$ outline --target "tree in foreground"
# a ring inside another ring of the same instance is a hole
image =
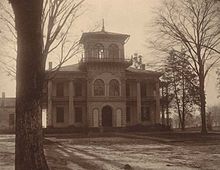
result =
[[[205,83],[206,77],[209,72],[213,67],[216,64],[220,61],[220,52],[219,48],[220,42],[220,29],[218,20],[220,15],[218,9],[216,5],[216,1],[212,0],[182,0],[180,1],[168,0],[163,3],[162,9],[158,9],[157,15],[154,22],[158,30],[155,43],[157,45],[156,48],[162,51],[166,52],[171,51],[174,47],[176,51],[182,52],[180,51],[184,48],[185,54],[182,59],[187,61],[187,62],[194,74],[196,74],[198,78],[199,92],[199,103],[201,115],[202,128],[201,131],[203,133],[207,133],[206,122],[206,102]]]
[[[30,1],[24,0],[9,0],[12,6],[14,14],[15,29],[16,31],[14,35],[17,41],[16,74],[16,138],[15,161],[15,170],[47,170],[48,168],[44,154],[43,147],[42,124],[41,109],[44,81],[45,83],[45,67],[47,58],[49,54],[59,47],[61,52],[59,63],[56,69],[60,67],[65,62],[75,55],[78,50],[78,42],[68,43],[68,33],[76,16],[76,11],[80,4],[85,0],[82,0],[75,4],[74,1],[68,2],[64,0],[39,0],[34,0]],[[46,29],[46,34],[44,39],[43,33]],[[67,43],[69,48],[65,51]],[[13,35],[13,30],[10,31]]]
[[[63,64],[72,58],[79,53],[80,49],[79,42],[79,37],[76,37],[75,30],[73,34],[73,25],[78,18],[82,15],[82,5],[85,0],[44,0],[43,3],[42,16],[41,29],[43,36],[43,54],[44,60],[49,59],[55,61],[57,65],[52,70],[58,70],[61,66]],[[17,38],[15,26],[15,20],[12,9],[10,7],[6,2],[6,0],[3,0],[0,4],[0,21],[2,23],[0,26],[1,35],[0,33],[1,40],[5,42],[10,49],[10,53],[4,52],[0,59],[0,64],[5,72],[9,75],[15,78],[16,76],[16,68],[15,70],[16,56],[15,58],[17,52],[16,45]],[[57,58],[55,58],[56,54],[59,54]]]
[[[42,18],[43,0],[35,0],[31,1],[21,0],[10,0],[15,16],[15,25],[17,33],[17,49],[16,82],[16,125],[15,166],[15,170],[47,170],[48,168],[44,154],[43,147],[43,141],[41,119],[41,110],[40,106],[41,92],[43,88],[44,76],[44,66],[42,48],[43,50],[43,37],[41,29]]]

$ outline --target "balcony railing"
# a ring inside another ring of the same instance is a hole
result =
[[[81,59],[81,63],[94,62],[104,62],[123,63],[132,64],[132,63],[131,59],[119,58],[106,58],[108,57],[101,58],[93,57],[89,57],[87,58],[83,58]]]

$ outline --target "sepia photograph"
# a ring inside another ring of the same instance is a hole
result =
[[[0,7],[0,170],[220,170],[220,0],[0,0]]]

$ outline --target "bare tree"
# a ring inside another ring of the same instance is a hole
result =
[[[71,36],[71,31],[74,22],[83,12],[81,9],[82,5],[85,0],[46,0],[43,2],[42,19],[41,28],[43,35],[43,50],[44,60],[45,65],[48,58],[54,58],[54,54],[59,54],[57,59],[58,63],[52,70],[56,70],[60,68],[62,64],[63,64],[69,60],[74,56],[80,52],[79,37],[75,37]],[[5,58],[0,60],[0,64],[4,65],[4,70],[10,75],[15,77],[16,70],[15,67],[16,57],[14,57],[17,52],[16,47],[16,41],[17,37],[15,27],[15,21],[13,13],[11,9],[4,2],[0,2],[0,8],[2,11],[0,14],[0,21],[4,24],[2,24],[4,28],[0,28],[2,32],[1,35],[2,39],[7,42],[11,46],[13,46],[9,48],[12,49],[10,55],[3,55]]]
[[[78,41],[68,41],[68,33],[72,26],[75,19],[79,16],[77,12],[80,6],[85,0],[76,1],[58,0],[34,0],[30,1],[22,0],[9,0],[13,9],[14,15],[5,7],[5,12],[11,17],[2,17],[1,19],[5,21],[6,25],[14,39],[11,41],[17,40],[17,46],[16,51],[17,55],[16,62],[16,138],[15,161],[15,170],[47,170],[48,168],[44,154],[43,147],[41,104],[42,100],[44,82],[46,77],[45,70],[46,61],[49,55],[55,50],[59,49],[61,55],[57,69],[65,62],[74,56],[79,51]]]
[[[45,0],[44,3],[43,12],[42,31],[44,34],[44,46],[43,53],[45,62],[46,64],[46,60],[51,53],[59,47],[59,62],[57,66],[53,69],[58,69],[61,65],[70,59],[78,53],[80,48],[79,43],[79,39],[74,38],[70,36],[69,31],[70,33],[70,30],[73,26],[74,21],[82,14],[79,10],[81,8],[81,4],[86,0]]]
[[[217,22],[219,16],[219,12],[216,6],[216,2],[213,0],[183,0],[179,1],[169,0],[170,1],[164,1],[163,8],[158,10],[154,23],[158,30],[156,38],[155,44],[157,44],[156,48],[162,51],[171,51],[174,47],[176,51],[177,51],[183,48],[186,52],[183,59],[188,61],[188,63],[192,70],[198,77],[199,90],[200,98],[200,108],[202,124],[202,133],[207,133],[206,122],[206,104],[205,81],[206,77],[210,70],[215,64],[219,62],[220,58],[220,50],[218,49],[220,44],[220,31],[219,22]]]

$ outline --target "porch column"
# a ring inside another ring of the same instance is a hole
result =
[[[137,123],[141,123],[141,92],[140,81],[137,81]]]
[[[53,125],[53,121],[52,118],[53,120],[52,109],[52,82],[50,79],[48,82],[48,101],[47,116],[47,126],[52,126]]]
[[[108,47],[104,47],[104,58],[108,58]]]
[[[110,95],[109,92],[110,94],[109,88],[109,84],[106,84],[105,87],[105,96],[109,96]]]
[[[69,83],[69,125],[73,125],[75,121],[74,119],[75,119],[74,104],[73,105],[74,90],[74,85],[73,80],[70,80]]]
[[[122,98],[122,99],[124,102],[123,103],[123,107],[121,108],[122,110],[122,127],[125,127],[127,122],[126,121],[126,79],[122,78],[121,80],[120,89],[120,94]]]
[[[155,116],[155,123],[160,123],[160,91],[159,87],[160,89],[159,84],[159,80],[157,80],[156,83],[156,96],[155,97],[156,101]]]

